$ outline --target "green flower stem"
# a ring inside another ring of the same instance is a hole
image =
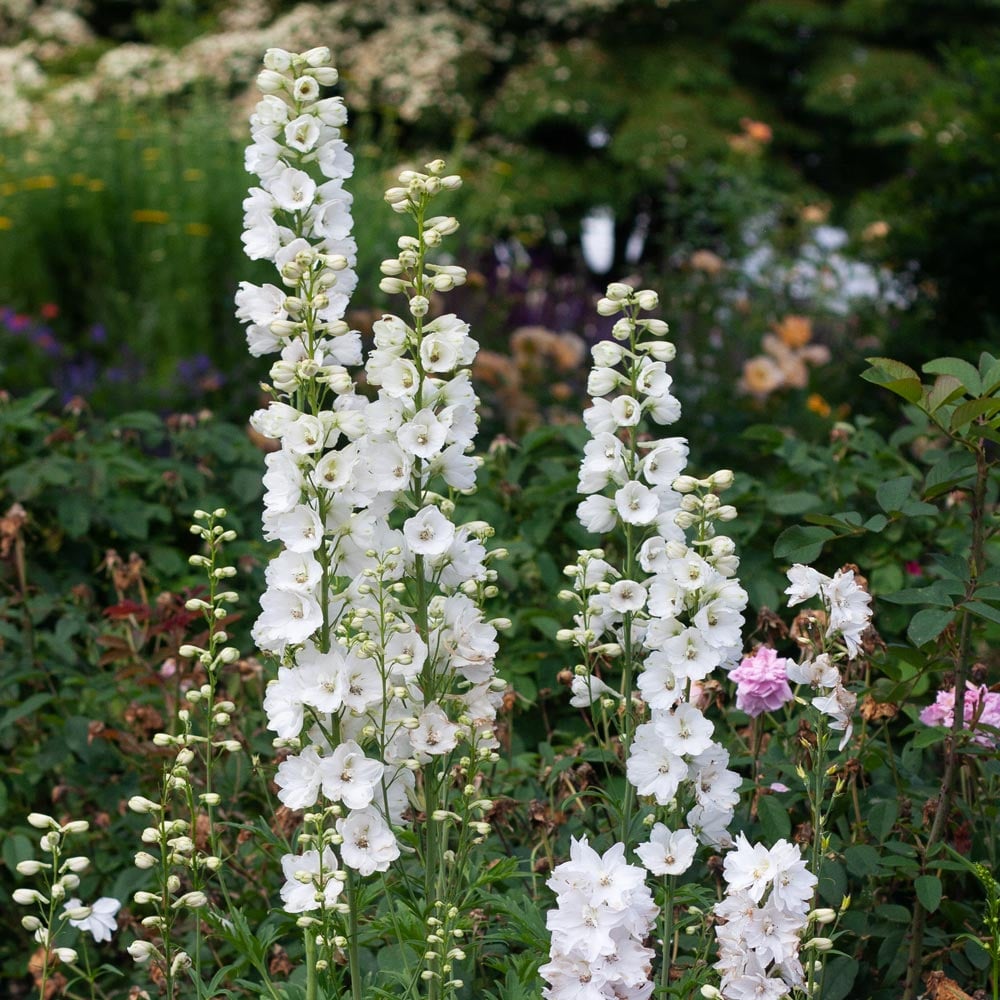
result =
[[[348,954],[352,1000],[363,1000],[359,944],[359,924],[358,920],[359,898],[359,890],[357,876],[353,869],[348,866],[346,886],[349,907]]]
[[[316,949],[315,934],[311,927],[306,927],[303,932],[304,938],[306,972],[307,974],[305,992],[305,1000],[318,1000],[318,978],[316,966]]]

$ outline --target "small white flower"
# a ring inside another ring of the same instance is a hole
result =
[[[289,212],[303,212],[311,206],[316,192],[316,182],[304,171],[289,167],[283,170],[270,186],[270,193],[279,207]]]
[[[661,823],[656,823],[651,830],[649,842],[636,848],[636,853],[650,872],[655,875],[682,875],[692,864],[697,847],[697,839],[686,829],[672,831]]]
[[[613,584],[609,593],[609,604],[612,609],[622,613],[640,611],[645,605],[647,593],[642,585],[633,580],[620,580]]]
[[[370,807],[365,809],[352,811],[348,817],[339,819],[336,824],[337,831],[343,839],[341,854],[344,864],[355,869],[364,877],[378,871],[386,871],[400,853],[396,837],[379,812]]]
[[[429,556],[441,555],[450,547],[455,534],[455,526],[434,506],[428,506],[405,522],[403,528],[403,534],[412,553]]]
[[[630,524],[641,525],[651,524],[656,518],[659,511],[659,501],[657,495],[646,486],[636,481],[630,481],[614,493],[614,503],[619,515],[623,521]]]
[[[116,899],[109,897],[102,897],[89,906],[90,914],[80,919],[70,919],[69,923],[76,928],[89,932],[92,936],[95,942],[110,941],[113,933],[117,928],[117,922],[115,917],[122,904]],[[75,898],[66,901],[63,912],[74,910],[81,907],[81,901]]]

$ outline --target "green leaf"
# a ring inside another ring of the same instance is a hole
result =
[[[876,514],[865,521],[863,527],[868,531],[875,533],[879,533],[887,526],[889,522],[885,515],[881,514]]]
[[[876,500],[882,510],[889,514],[899,512],[903,504],[910,494],[915,480],[912,476],[907,475],[888,480],[880,485],[876,492]]]
[[[971,600],[962,605],[968,610],[979,617],[995,623],[1000,624],[1000,610],[978,600]]]
[[[930,499],[950,490],[955,486],[975,475],[975,463],[973,458],[965,452],[951,451],[944,454],[930,469],[925,480],[924,491],[924,499]]]
[[[66,492],[59,496],[56,502],[56,510],[58,519],[65,532],[72,538],[80,538],[88,532],[91,523],[90,512],[81,496],[72,492]]]
[[[843,1000],[852,995],[855,981],[860,967],[858,961],[845,955],[837,955],[828,962],[823,975],[822,986],[822,994],[823,1000]]]
[[[880,871],[879,853],[875,848],[868,845],[855,845],[845,849],[844,856],[848,871],[857,876],[862,877],[876,874]]]
[[[902,905],[885,903],[876,907],[875,912],[876,916],[894,923],[909,924],[911,917],[910,911]]]
[[[944,741],[951,731],[941,726],[930,726],[916,733],[910,742],[910,746],[916,749],[922,749]]]
[[[953,585],[949,586],[948,582],[939,580],[925,587],[903,589],[889,594],[879,595],[881,600],[895,604],[932,604],[949,608],[954,606],[954,596],[961,592],[960,588],[956,589]]]
[[[787,810],[774,795],[762,795],[757,802],[758,815],[766,839],[771,843],[781,839],[787,839],[791,833],[791,821]]]
[[[787,493],[780,493],[767,501],[767,505],[772,512],[784,515],[801,515],[819,506],[823,501],[815,494],[802,491],[794,491]]]
[[[786,559],[794,563],[810,563],[818,557],[826,541],[834,537],[834,533],[825,527],[795,525],[788,528],[779,535],[774,546],[774,557],[780,559]]]
[[[3,839],[2,854],[5,863],[11,872],[15,872],[18,864],[22,861],[34,858],[35,846],[23,833],[7,834]],[[43,853],[39,849],[39,854]]]
[[[875,803],[868,811],[867,825],[870,832],[880,843],[884,842],[895,825],[898,814],[898,804],[892,800],[886,800]]]
[[[34,712],[43,705],[52,700],[54,696],[48,692],[37,692],[18,705],[9,709],[0,720],[0,732],[2,732],[20,719]]]
[[[818,885],[819,894],[831,907],[838,908],[847,892],[847,880],[844,866],[838,862],[824,857],[821,862]]]
[[[940,879],[933,875],[920,875],[914,881],[917,898],[926,910],[931,913],[935,912],[940,904],[942,896],[942,885]]]
[[[971,396],[979,396],[982,392],[982,382],[979,372],[972,364],[965,360],[953,357],[945,357],[932,360],[922,366],[922,371],[926,373],[952,377],[963,385]]]
[[[873,367],[861,374],[863,379],[883,387],[912,403],[919,403],[923,397],[923,387],[917,372],[903,363],[886,358],[875,357],[866,359]]]
[[[935,381],[934,385],[927,394],[925,402],[926,408],[929,413],[934,413],[943,406],[960,396],[964,395],[963,384],[957,379],[948,375],[941,375]]]
[[[936,639],[954,619],[956,611],[935,608],[920,610],[911,620],[907,630],[907,637],[913,645],[920,647]]]
[[[991,418],[1000,412],[1000,399],[993,398],[971,400],[956,407],[952,414],[950,425],[951,430],[958,431],[980,417],[985,416]]]

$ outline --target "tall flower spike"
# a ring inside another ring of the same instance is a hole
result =
[[[416,233],[399,239],[399,255],[382,263],[382,290],[406,295],[406,317],[387,315],[376,321],[364,378],[373,395],[359,395],[345,366],[361,363],[360,339],[342,320],[354,284],[349,195],[342,189],[352,163],[337,131],[346,118],[338,98],[320,98],[318,88],[336,78],[324,49],[300,55],[270,50],[259,82],[265,94],[252,119],[253,141],[246,162],[261,182],[245,203],[248,253],[274,261],[283,287],[242,285],[237,301],[253,354],[280,353],[271,371],[273,402],[252,419],[256,430],[281,442],[267,460],[264,524],[266,538],[282,541],[285,550],[267,567],[267,589],[253,634],[259,646],[281,661],[263,704],[278,746],[292,750],[277,770],[278,797],[287,808],[308,810],[304,853],[285,856],[282,900],[291,913],[323,908],[352,914],[347,933],[352,991],[362,989],[357,944],[358,879],[389,870],[399,856],[398,829],[414,823],[422,886],[405,895],[445,909],[447,933],[462,934],[462,914],[443,901],[461,898],[465,856],[482,837],[490,801],[477,793],[483,768],[495,759],[494,723],[503,685],[495,679],[496,625],[484,619],[482,601],[497,592],[484,543],[493,530],[482,522],[454,523],[455,496],[474,489],[477,460],[471,456],[478,403],[467,372],[478,348],[466,324],[451,313],[431,318],[432,298],[465,282],[464,269],[431,261],[436,248],[459,227],[456,219],[427,211],[432,198],[461,184],[440,160],[404,173],[385,197],[393,209],[414,219]],[[444,981],[451,967],[437,954],[420,975]],[[413,880],[412,866],[396,868],[399,877]]]
[[[597,305],[600,315],[616,316],[611,339],[593,346],[594,366],[587,385],[594,399],[583,420],[591,434],[580,470],[579,491],[587,496],[577,508],[580,521],[589,531],[611,535],[622,561],[612,566],[603,550],[581,551],[576,565],[568,568],[580,609],[574,628],[562,631],[582,652],[573,691],[578,705],[589,691],[595,704],[609,684],[594,673],[611,655],[622,662],[616,693],[627,711],[611,713],[609,723],[623,718],[619,734],[625,746],[627,779],[632,793],[653,801],[672,830],[682,816],[680,803],[687,802],[686,823],[702,842],[725,847],[730,841],[726,831],[735,803],[738,778],[727,769],[728,753],[712,740],[712,728],[697,705],[701,682],[718,666],[728,670],[739,661],[746,594],[735,579],[738,563],[733,542],[716,528],[737,514],[718,497],[733,481],[727,469],[702,480],[683,474],[688,455],[687,440],[677,437],[645,438],[643,428],[673,424],[681,415],[666,365],[676,354],[673,345],[660,338],[668,331],[664,321],[641,316],[658,305],[657,293],[614,282]],[[628,799],[621,830],[627,838],[633,805]]]
[[[732,473],[724,469],[702,480],[684,474],[689,446],[683,437],[649,438],[647,431],[677,422],[681,412],[666,365],[676,355],[664,321],[642,316],[658,306],[657,293],[619,282],[611,284],[596,308],[602,316],[615,317],[611,340],[595,344],[588,390],[593,398],[583,420],[590,433],[579,474],[579,520],[589,532],[610,536],[606,548],[580,551],[576,564],[567,568],[578,609],[573,625],[559,634],[578,648],[581,659],[573,685],[574,705],[593,704],[604,720],[595,730],[615,732],[623,747],[627,782],[619,819],[618,840],[635,849],[649,872],[666,877],[661,940],[674,939],[673,881],[693,864],[698,842],[724,848],[732,843],[728,829],[738,797],[739,776],[728,769],[728,752],[713,740],[713,727],[700,708],[701,684],[714,669],[735,667],[742,652],[741,631],[747,596],[735,577],[738,563],[733,542],[717,528],[737,513],[718,496],[733,483]],[[652,827],[648,843],[632,843],[640,811]],[[661,960],[661,976],[669,975],[667,954]]]

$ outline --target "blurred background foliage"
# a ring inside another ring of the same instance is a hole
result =
[[[573,294],[587,296],[605,279],[581,251],[581,236],[597,209],[616,238],[599,269],[616,275],[636,270],[679,305],[702,278],[691,258],[705,250],[721,259],[721,288],[703,308],[714,311],[751,248],[765,241],[789,252],[804,223],[844,229],[847,255],[906,278],[911,308],[894,312],[878,294],[850,314],[880,313],[872,330],[889,353],[931,356],[944,343],[986,344],[996,329],[998,306],[989,248],[997,214],[1000,4],[995,1],[732,0],[514,0],[488,4],[470,0],[305,4],[262,0],[236,5],[217,0],[6,0],[0,7],[3,160],[0,166],[0,303],[29,316],[50,308],[61,362],[77,365],[75,386],[117,398],[109,379],[81,378],[80,366],[122,366],[163,406],[192,402],[192,387],[235,415],[246,408],[247,363],[229,302],[237,279],[253,276],[239,249],[242,144],[255,64],[264,45],[330,43],[341,68],[359,168],[354,187],[363,284],[367,286],[394,233],[376,206],[382,185],[400,164],[443,151],[468,178],[456,209],[468,233],[465,257],[479,263],[484,296],[492,296],[507,269],[503,246],[515,242],[514,270],[573,276]],[[721,316],[726,335],[749,357],[763,327]],[[765,323],[818,305],[800,293],[771,304]],[[509,316],[490,311],[495,321],[479,334],[497,348],[510,330]],[[172,379],[182,361],[198,376]],[[586,313],[569,300],[562,314]]]

